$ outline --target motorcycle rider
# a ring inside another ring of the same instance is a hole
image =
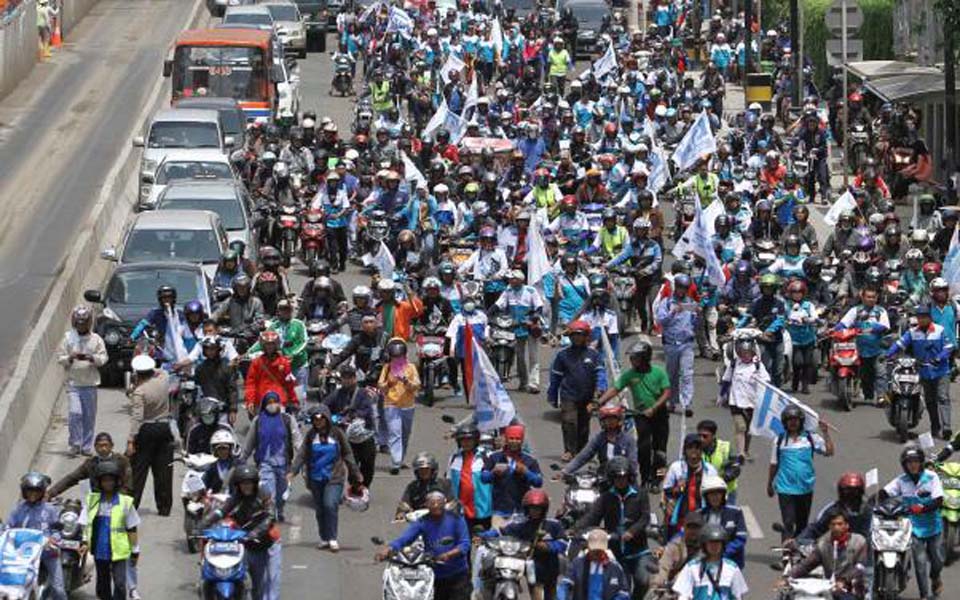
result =
[[[240,449],[232,430],[220,429],[210,437],[209,446],[209,451],[217,460],[211,467],[204,472],[202,477],[205,488],[211,493],[216,494],[223,493],[228,487],[233,470],[242,464],[239,457]]]
[[[440,491],[448,498],[453,498],[451,491],[451,482],[447,479],[440,476],[438,461],[433,455],[427,452],[420,452],[414,458],[411,465],[414,475],[413,481],[409,482],[405,488],[396,509],[395,520],[402,521],[407,513],[426,508],[427,498],[431,491]]]
[[[728,541],[724,549],[724,557],[734,561],[740,569],[745,567],[745,551],[748,535],[743,513],[739,507],[727,502],[727,484],[720,476],[705,476],[701,482],[703,506],[699,511],[703,518],[703,523],[707,525],[718,525],[725,529]]]
[[[861,332],[857,337],[857,348],[861,361],[860,376],[865,401],[873,402],[875,397],[881,397],[887,392],[886,377],[886,370],[883,363],[882,339],[890,329],[889,318],[885,309],[877,304],[878,293],[875,289],[865,288],[860,292],[861,304],[849,309],[834,328],[838,331],[849,328],[856,328]]]
[[[278,396],[283,407],[294,413],[299,407],[299,398],[295,389],[296,377],[292,372],[290,359],[280,353],[281,343],[280,335],[276,331],[268,330],[260,333],[259,348],[263,352],[251,361],[244,383],[245,403],[248,415],[251,419],[259,413],[259,404],[268,392],[272,392]]]
[[[252,337],[254,326],[263,320],[265,314],[263,302],[251,293],[252,283],[250,278],[245,275],[238,275],[232,282],[232,294],[228,301],[223,303],[214,311],[212,318],[219,323],[226,323],[233,331],[238,333],[251,330],[248,336]]]
[[[855,216],[852,210],[846,209],[840,213],[837,223],[834,229],[828,236],[823,248],[823,257],[828,258],[843,259],[843,252],[854,247],[853,243],[861,237],[854,232]]]
[[[151,327],[155,340],[162,340],[161,344],[164,348],[164,354],[169,357],[176,357],[176,351],[168,345],[166,332],[169,323],[173,323],[178,330],[177,335],[185,325],[185,317],[182,310],[176,307],[177,293],[175,288],[166,284],[158,287],[157,292],[158,307],[152,308],[143,319],[138,322],[131,333],[130,339],[135,341],[139,340],[142,334]]]
[[[94,491],[88,493],[78,522],[84,529],[83,539],[93,556],[96,567],[96,592],[98,598],[120,600],[127,597],[128,590],[132,596],[135,592],[135,582],[130,580],[131,567],[136,568],[140,553],[138,528],[141,522],[132,498],[119,490],[121,471],[116,463],[106,460],[97,465],[94,476],[98,483]]]
[[[625,411],[623,407],[609,402],[597,410],[601,426],[601,430],[591,437],[587,445],[559,472],[552,478],[555,482],[575,473],[595,457],[598,461],[600,470],[604,468],[609,461],[618,456],[624,457],[628,460],[631,470],[634,474],[638,469],[637,456],[637,442],[633,433],[624,430],[623,424]]]
[[[928,287],[930,291],[930,307],[932,321],[943,328],[945,340],[955,349],[957,348],[957,329],[960,322],[960,304],[950,296],[949,285],[942,277],[937,277],[929,282]],[[955,354],[951,361],[955,359]]]
[[[806,299],[807,285],[803,280],[794,280],[787,285],[787,293],[788,297],[785,301],[786,329],[790,334],[793,347],[793,352],[791,358],[792,381],[791,390],[796,393],[798,386],[802,394],[809,394],[809,384],[814,383],[816,376],[816,364],[814,356],[817,338],[816,325],[819,317],[817,308],[811,301]]]
[[[434,555],[433,569],[435,577],[433,595],[434,600],[469,600],[471,593],[471,585],[468,563],[471,545],[470,535],[464,518],[458,514],[446,509],[447,497],[440,490],[433,490],[427,497],[426,504],[428,515],[408,525],[407,529],[385,547],[377,551],[374,558],[379,562],[385,561],[392,553],[398,552],[419,538],[423,539],[425,545]]]
[[[696,430],[701,441],[703,458],[709,463],[725,478],[729,480],[726,484],[727,493],[725,497],[725,502],[731,505],[736,505],[737,482],[742,456],[732,456],[730,442],[720,439],[717,435],[718,427],[716,421],[705,419],[697,423]]]
[[[245,531],[244,544],[246,549],[245,556],[252,583],[251,597],[264,600],[279,600],[282,557],[279,529],[274,518],[275,512],[274,497],[268,489],[259,486],[260,476],[255,466],[241,465],[235,469],[230,481],[231,494],[225,503],[204,517],[200,529],[205,529],[228,517],[232,519],[236,527]]]
[[[878,501],[882,502],[888,498],[899,498],[909,508],[913,538],[911,546],[920,598],[936,598],[941,594],[943,587],[941,572],[944,563],[941,536],[943,526],[940,511],[943,501],[943,485],[936,472],[924,467],[926,459],[923,450],[914,444],[908,444],[901,452],[899,461],[904,472],[885,485],[878,494]]]
[[[507,273],[508,286],[491,308],[491,313],[506,312],[512,318],[517,342],[515,352],[519,385],[518,390],[538,395],[540,380],[539,347],[539,335],[542,330],[541,322],[543,310],[543,302],[539,293],[534,287],[525,284],[526,278],[522,270],[514,269]]]
[[[725,557],[725,546],[727,542],[726,530],[720,525],[705,523],[701,531],[701,555],[688,562],[678,574],[672,586],[672,591],[676,593],[679,600],[692,600],[703,597],[718,598],[724,600],[741,600],[747,593],[748,587],[741,571],[735,562]]]
[[[461,311],[453,316],[449,324],[445,335],[448,341],[450,356],[453,360],[453,364],[447,363],[451,368],[451,382],[454,397],[460,396],[460,388],[457,382],[457,366],[462,377],[463,392],[467,402],[469,403],[472,382],[468,379],[468,373],[465,362],[468,347],[472,346],[472,339],[482,345],[488,337],[489,331],[487,314],[477,308],[476,302],[470,297],[464,301]]]
[[[597,528],[590,531],[586,537],[586,552],[580,554],[570,562],[567,572],[559,580],[557,600],[591,600],[596,597],[606,600],[630,600],[629,583],[621,566],[616,560],[612,560],[608,554],[609,536],[605,530]]]
[[[810,300],[815,306],[822,307],[832,307],[834,301],[831,283],[822,278],[823,260],[820,255],[813,255],[806,258],[803,264],[803,271],[807,286],[807,291],[806,298]]]
[[[801,251],[802,245],[801,239],[798,235],[787,233],[783,241],[784,254],[778,257],[768,268],[768,272],[775,274],[782,278],[787,280],[803,277],[803,267],[806,257]]]
[[[282,355],[289,359],[291,371],[295,377],[298,385],[302,387],[306,386],[308,371],[307,340],[306,327],[303,321],[293,317],[293,303],[287,299],[281,299],[277,305],[276,317],[267,322],[265,331],[276,332],[278,336]],[[249,356],[261,351],[260,341],[248,350]]]
[[[667,370],[673,390],[677,390],[677,397],[670,398],[671,410],[679,404],[684,410],[692,413],[694,362],[694,340],[700,318],[700,306],[688,303],[687,295],[692,282],[688,274],[681,273],[674,276],[671,295],[659,304],[656,317],[663,330],[662,336]]]
[[[837,499],[824,506],[813,521],[796,537],[801,543],[814,542],[830,531],[830,526],[833,514],[838,511],[843,512],[846,516],[850,531],[869,539],[872,521],[873,503],[865,498],[865,490],[866,486],[863,474],[853,471],[847,471],[841,475],[837,482]]]
[[[669,588],[679,573],[687,563],[699,555],[701,533],[703,525],[703,519],[702,514],[698,511],[688,513],[682,533],[673,537],[661,548],[654,551],[656,557],[659,553],[658,566],[658,572],[650,579],[650,589]]]
[[[904,333],[886,352],[885,358],[889,360],[902,351],[907,351],[920,363],[919,372],[923,395],[931,423],[931,433],[935,436],[940,436],[949,441],[952,437],[949,390],[950,358],[955,348],[948,340],[943,327],[932,321],[930,305],[922,304],[913,311],[917,324]]]
[[[239,404],[237,378],[237,370],[226,357],[222,356],[223,342],[218,336],[203,336],[200,343],[203,359],[195,368],[194,377],[202,396],[217,399],[222,402],[227,414],[227,423],[231,426],[235,423]]]
[[[749,311],[740,320],[737,327],[747,327],[752,319],[756,321],[757,325],[763,332],[759,340],[761,359],[765,368],[770,375],[772,385],[780,388],[783,371],[783,330],[786,318],[786,309],[783,301],[777,293],[779,286],[779,278],[771,273],[761,275],[759,282],[761,296],[751,304]]]
[[[222,429],[230,430],[229,425],[220,423],[220,416],[223,405],[216,397],[202,397],[197,404],[197,412],[198,420],[189,430],[184,437],[184,447],[187,454],[198,454],[207,452],[210,447],[210,441],[214,433]]]
[[[4,528],[25,528],[38,530],[51,541],[51,546],[56,545],[53,540],[56,536],[53,526],[59,523],[60,509],[45,500],[50,479],[47,475],[32,470],[20,478],[21,498],[14,507],[4,524]],[[59,554],[53,547],[43,549],[40,562],[45,573],[49,596],[55,600],[67,600],[67,594],[64,588],[64,579]]]
[[[574,524],[574,530],[579,531],[602,524],[605,531],[609,534],[614,556],[631,579],[633,592],[630,597],[638,600],[644,598],[647,590],[654,559],[648,550],[646,529],[649,522],[650,508],[647,494],[635,486],[635,467],[624,456],[616,456],[609,459],[605,470],[609,486],[583,516]]]
[[[864,536],[851,530],[848,514],[842,510],[836,508],[827,515],[830,530],[818,538],[812,551],[789,571],[788,578],[793,579],[805,577],[820,565],[823,569],[823,576],[833,582],[833,597],[839,599],[851,599],[867,597],[865,575],[868,562],[868,542]]]
[[[662,249],[659,243],[649,237],[651,226],[650,220],[644,217],[639,217],[633,221],[634,238],[627,238],[625,247],[618,255],[607,262],[605,269],[610,270],[629,259],[635,268],[636,288],[635,299],[642,331],[649,331],[651,324],[652,308],[649,301],[650,293],[660,273],[662,265]]]
[[[113,461],[118,465],[120,474],[118,481],[118,487],[124,493],[130,495],[133,478],[129,459],[122,453],[114,451],[114,441],[109,433],[102,431],[96,435],[94,443],[94,454],[86,459],[77,467],[59,480],[50,485],[46,493],[46,497],[51,500],[86,479],[89,483],[90,489],[97,490],[99,483],[96,477],[96,469],[99,464],[105,461]]]
[[[521,512],[521,502],[524,495],[530,488],[540,488],[544,482],[538,461],[530,454],[523,450],[525,427],[519,424],[506,426],[503,433],[504,443],[503,448],[487,455],[484,460],[484,465],[481,475],[481,481],[492,486],[492,498],[493,516],[491,522],[493,527],[500,528],[514,515]]]
[[[702,452],[702,442],[697,433],[689,433],[684,438],[682,448],[682,457],[670,464],[662,483],[662,504],[668,519],[667,528],[668,538],[683,527],[687,514],[700,509],[703,505],[701,490],[703,479],[709,476],[717,476],[718,472],[714,466],[704,460]]]
[[[295,417],[289,413],[282,412],[281,397],[275,391],[269,391],[263,397],[260,403],[260,411],[252,420],[243,446],[243,457],[245,461],[251,457],[259,470],[260,486],[270,492],[276,507],[276,519],[281,522],[285,521],[284,509],[286,493],[295,453],[302,443],[302,436]]]

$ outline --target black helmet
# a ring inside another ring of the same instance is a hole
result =
[[[177,297],[177,292],[175,288],[170,285],[165,284],[158,287],[157,292],[157,297],[158,301],[163,297],[168,295],[172,295],[175,302]]]
[[[652,358],[652,346],[650,342],[646,340],[639,340],[630,350],[629,355],[630,359],[637,358],[644,358],[648,361]]]
[[[900,455],[900,461],[901,467],[905,469],[907,461],[916,460],[923,463],[926,457],[920,447],[914,444],[910,444],[905,446]]]
[[[474,422],[470,421],[471,422],[464,423],[458,426],[454,434],[454,438],[458,440],[466,438],[470,438],[479,439],[480,435],[480,432],[477,426]]]
[[[795,404],[790,404],[784,408],[780,416],[781,423],[785,423],[788,419],[795,418],[799,419],[803,422],[804,418],[804,413],[802,409]]]
[[[231,286],[234,292],[236,292],[238,288],[244,287],[249,288],[251,284],[251,280],[250,277],[244,274],[241,274],[233,279]]]
[[[795,234],[787,235],[784,241],[784,248],[786,249],[791,246],[795,246],[799,249],[801,246],[801,240],[799,236]]]
[[[865,280],[866,284],[872,288],[876,288],[881,284],[883,280],[883,276],[879,268],[875,266],[870,266],[867,270],[865,274]]]
[[[725,543],[727,540],[727,534],[725,529],[721,525],[714,523],[708,523],[701,529],[700,540],[701,544],[712,541],[717,541]]]
[[[578,264],[576,256],[572,254],[565,254],[561,260],[561,266],[563,267],[572,266],[576,267]]]
[[[259,485],[259,473],[256,467],[249,465],[241,465],[235,469],[231,478],[231,483],[237,486],[244,482],[252,482]]]
[[[260,257],[264,265],[279,266],[282,257],[278,249],[271,246],[265,246],[260,249]]]
[[[20,484],[21,491],[32,490],[40,490],[41,492],[45,492],[50,483],[50,478],[44,474],[34,471],[30,471],[21,477]]]
[[[616,456],[607,461],[606,471],[608,479],[612,479],[617,476],[630,476],[633,474],[629,460],[625,457],[621,456]]]
[[[390,357],[395,357],[406,356],[407,352],[407,345],[401,338],[394,338],[387,344],[387,352]]]
[[[427,452],[421,452],[417,454],[412,463],[412,469],[417,470],[426,468],[430,469],[435,473],[438,471],[438,462],[434,456]]]
[[[812,255],[805,259],[802,267],[805,275],[809,278],[820,274],[823,266],[823,259],[818,255]]]
[[[111,476],[118,480],[120,479],[121,473],[121,469],[115,460],[106,460],[98,463],[96,466],[94,474],[97,481],[106,476]]]

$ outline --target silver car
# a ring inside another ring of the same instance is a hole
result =
[[[250,256],[255,256],[253,237],[250,230],[249,203],[245,189],[242,184],[227,180],[204,181],[200,180],[182,180],[173,183],[167,187],[157,200],[156,208],[161,211],[176,210],[204,210],[217,214],[230,242],[239,240],[243,242]]]
[[[236,175],[227,156],[217,150],[170,150],[154,171],[141,173],[137,210],[149,210],[155,207],[158,197],[168,185],[176,181],[187,180],[198,180],[202,181],[217,180],[236,181]]]
[[[269,10],[274,20],[275,29],[283,45],[286,52],[295,54],[300,58],[306,58],[306,23],[297,5],[291,2],[272,1],[259,4]]]

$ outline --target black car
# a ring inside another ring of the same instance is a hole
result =
[[[610,5],[604,0],[560,0],[557,4],[557,15],[562,15],[564,10],[568,8],[572,10],[574,18],[578,24],[577,37],[576,57],[588,57],[602,53],[608,49],[600,47],[600,34],[605,22],[609,21],[611,13]]]
[[[129,369],[136,345],[131,335],[138,322],[157,306],[156,290],[162,285],[172,285],[177,291],[177,305],[182,306],[193,299],[200,300],[209,313],[211,302],[211,286],[200,265],[184,263],[168,263],[146,262],[119,266],[113,273],[104,291],[87,290],[83,297],[89,302],[102,305],[94,325],[94,331],[104,339],[108,354],[108,362],[100,369],[104,385],[120,385],[123,381],[123,373]]]

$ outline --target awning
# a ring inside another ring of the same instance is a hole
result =
[[[942,71],[934,67],[925,67],[902,61],[879,60],[875,61],[863,61],[847,63],[846,67],[849,73],[862,80],[866,89],[886,102],[900,101],[914,97],[943,92],[945,83]]]

